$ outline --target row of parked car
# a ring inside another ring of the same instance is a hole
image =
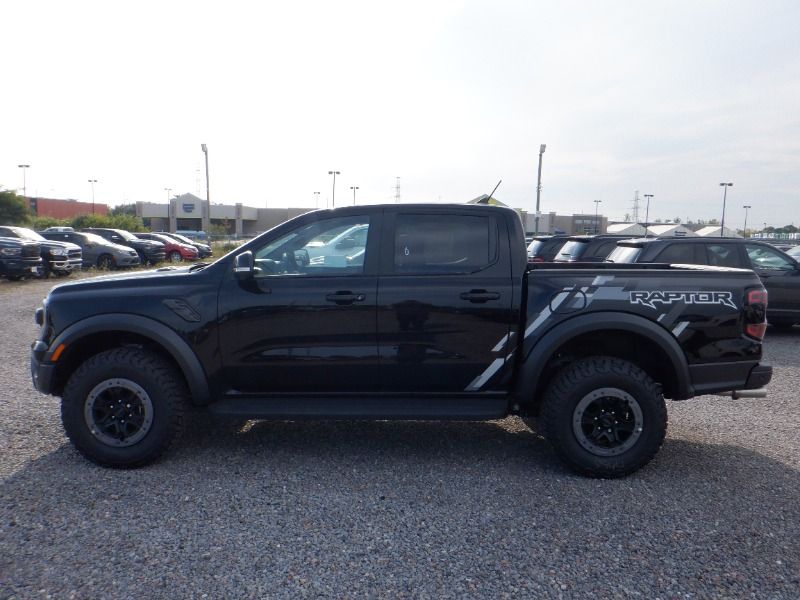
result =
[[[783,249],[760,240],[724,237],[684,237],[638,238],[609,234],[565,236],[535,236],[528,246],[528,263],[553,262],[607,262],[621,264],[643,263],[692,264],[751,269],[759,275],[769,294],[768,321],[776,327],[787,328],[800,323],[800,245]]]
[[[166,260],[172,262],[193,261],[211,256],[213,251],[209,245],[194,241],[180,234],[165,232],[151,233],[147,232],[133,233],[119,229],[103,228],[88,228],[77,231],[69,227],[51,227],[39,232],[24,227],[0,226],[0,277],[15,279],[34,276],[65,276],[76,270],[94,267],[107,270],[159,263]]]

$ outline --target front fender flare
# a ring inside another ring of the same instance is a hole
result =
[[[158,344],[175,360],[185,377],[195,404],[208,404],[210,397],[206,374],[198,358],[187,342],[174,331],[162,323],[143,316],[121,313],[123,314],[105,314],[93,316],[74,323],[61,332],[50,345],[50,350],[45,354],[44,361],[49,361],[53,351],[63,343],[68,350],[71,345],[87,335],[112,331],[123,331],[137,334],[147,338]]]
[[[684,353],[675,337],[667,330],[656,323],[641,316],[625,313],[602,312],[579,315],[562,322],[551,329],[541,334],[539,339],[523,359],[519,369],[516,397],[523,401],[533,398],[545,367],[558,349],[571,339],[593,331],[610,329],[626,331],[639,335],[658,345],[666,354],[677,379],[675,383],[675,399],[686,399],[694,396],[688,364]]]

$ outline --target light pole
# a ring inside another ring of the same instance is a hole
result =
[[[723,183],[718,184],[724,188],[723,203],[721,226],[720,228],[721,230],[720,234],[723,238],[725,235],[724,226],[725,220],[725,216],[726,198],[728,186],[729,187],[733,186],[733,183]]]
[[[333,175],[333,181],[332,202],[332,208],[335,208],[335,187],[336,175],[342,174],[338,171],[333,170],[328,172],[329,175]]]
[[[644,194],[644,196],[647,200],[646,205],[646,220],[645,224],[646,232],[645,236],[647,239],[649,232],[649,208],[650,200],[653,196],[653,194]]]
[[[171,194],[172,188],[164,188],[164,189],[167,193],[167,199],[168,203],[169,203],[171,196]]]
[[[546,148],[546,144],[541,144],[540,146],[538,167],[537,188],[535,223],[535,230],[534,234],[538,235],[539,231],[540,209],[541,178],[542,164],[542,159]]]
[[[31,167],[30,166],[29,164],[21,164],[17,166],[23,170],[23,197],[27,197],[26,188],[26,170]]]
[[[318,210],[319,206],[319,202],[320,192],[318,191],[314,191],[316,192],[313,192],[315,199],[315,206]]]
[[[596,207],[594,225],[594,230],[595,235],[599,233],[598,218],[599,203],[603,202],[601,201],[603,200],[594,200]]]
[[[92,214],[95,214],[95,199],[94,184],[98,182],[98,180],[94,179],[90,179],[87,181],[91,184],[92,194]]]
[[[355,207],[356,203],[356,190],[361,189],[357,186],[350,186],[350,189],[353,190],[353,204]]]
[[[748,210],[753,207],[750,205],[744,205],[743,207],[745,210],[745,217],[744,221],[743,234],[746,239],[747,237],[747,222]]]
[[[210,199],[209,170],[208,159],[208,149],[206,144],[202,142],[201,149],[205,156],[206,189],[206,216],[202,225],[205,231],[207,236],[210,235],[211,214],[210,213],[211,208]]]

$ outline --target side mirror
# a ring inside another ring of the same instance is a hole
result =
[[[254,274],[254,259],[251,251],[247,251],[236,256],[234,260],[234,266],[233,270],[238,280],[244,280],[252,278]]]
[[[345,238],[336,244],[336,249],[350,249],[354,248],[356,244],[354,238],[349,237]]]

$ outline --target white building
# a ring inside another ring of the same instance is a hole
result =
[[[686,228],[681,224],[671,224],[651,225],[648,229],[648,235],[656,237],[697,237],[696,233],[690,229]]]
[[[723,232],[720,226],[711,225],[695,231],[697,235],[703,237],[730,237],[741,238],[741,236],[735,231],[725,227]]]

